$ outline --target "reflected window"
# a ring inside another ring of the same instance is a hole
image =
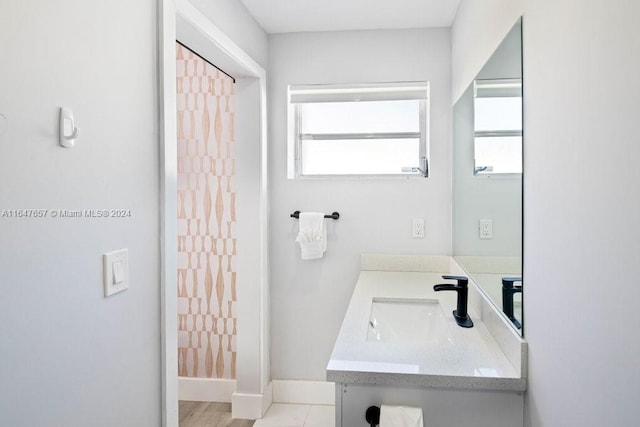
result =
[[[475,175],[512,174],[522,174],[522,85],[520,79],[500,79],[498,80],[475,80],[474,85],[474,147]]]

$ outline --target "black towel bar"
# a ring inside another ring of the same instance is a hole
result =
[[[327,218],[337,220],[340,218],[340,214],[338,212],[334,212],[330,215],[324,215],[324,218]],[[290,217],[298,219],[301,212],[300,211],[296,211],[290,215]]]
[[[380,419],[380,407],[375,406],[371,406],[366,410],[365,417],[366,421],[370,424],[371,427],[375,427],[379,425]]]

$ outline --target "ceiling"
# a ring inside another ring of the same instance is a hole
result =
[[[422,28],[427,27],[449,27],[453,22],[460,0],[241,0],[256,20],[267,33],[275,33],[313,31],[329,31],[375,29]]]

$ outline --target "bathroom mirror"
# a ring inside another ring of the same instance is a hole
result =
[[[455,105],[453,116],[453,253],[455,258],[505,316],[517,331],[523,334],[522,291],[522,162],[522,24],[520,18]]]

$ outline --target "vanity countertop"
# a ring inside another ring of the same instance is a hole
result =
[[[407,386],[489,390],[522,391],[526,390],[526,378],[522,378],[511,364],[476,312],[469,305],[469,314],[474,322],[474,328],[462,328],[457,325],[451,313],[456,307],[456,293],[448,291],[433,292],[433,284],[453,281],[444,281],[441,276],[450,273],[382,271],[361,271],[327,367],[327,380],[334,382],[376,384],[396,386]],[[439,300],[445,315],[448,338],[434,342],[392,342],[366,341],[373,298],[383,298]]]

